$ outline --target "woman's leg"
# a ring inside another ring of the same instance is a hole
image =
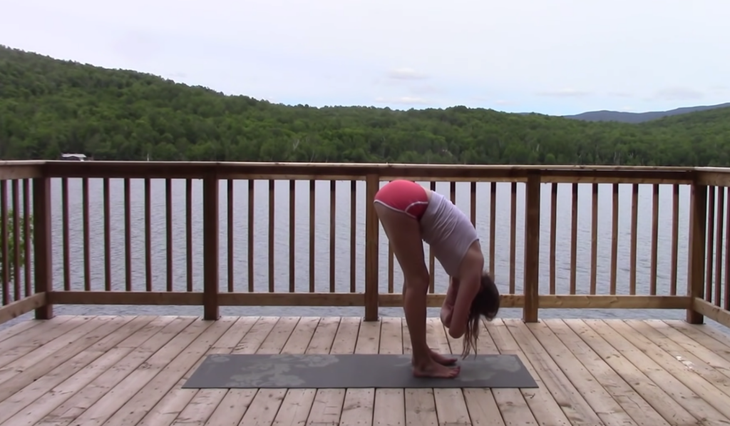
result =
[[[413,374],[419,377],[436,377],[451,378],[456,376],[460,371],[459,367],[451,368],[437,362],[434,355],[428,346],[426,338],[426,299],[429,281],[428,271],[425,264],[423,246],[418,221],[404,213],[376,203],[375,210],[392,246],[396,258],[403,272],[405,280],[403,293],[404,297],[404,310],[411,340],[413,355]]]

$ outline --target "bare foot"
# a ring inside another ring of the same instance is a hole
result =
[[[413,373],[414,377],[423,378],[455,378],[460,372],[460,366],[454,367],[448,367],[440,364],[432,360],[430,363],[423,366],[413,366]]]
[[[457,360],[458,359],[451,357],[447,357],[443,355],[441,355],[430,349],[431,358],[436,362],[442,365],[446,366],[450,366],[455,364]]]

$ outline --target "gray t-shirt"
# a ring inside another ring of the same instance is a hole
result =
[[[453,277],[458,277],[461,263],[468,249],[475,241],[479,240],[476,230],[471,222],[465,214],[448,199],[439,193],[433,192],[429,204],[420,221],[422,238],[432,249],[435,257],[443,267],[447,274]]]

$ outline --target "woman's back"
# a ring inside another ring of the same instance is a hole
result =
[[[429,244],[435,256],[449,275],[458,278],[461,263],[468,250],[474,242],[479,240],[474,226],[465,214],[449,200],[439,193],[431,191],[429,203],[420,221],[422,240]]]

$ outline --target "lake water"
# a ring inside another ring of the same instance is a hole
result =
[[[350,181],[336,184],[335,251],[336,288],[338,292],[348,292],[350,285],[350,232],[353,225],[356,230],[357,262],[355,266],[358,292],[364,290],[365,182],[357,182],[357,207],[355,224],[350,223]],[[316,182],[315,215],[315,291],[329,292],[330,182]],[[274,254],[276,290],[286,292],[289,286],[289,180],[275,183]],[[254,285],[256,291],[268,291],[268,270],[269,194],[267,181],[256,181],[254,193]],[[165,180],[153,180],[151,186],[152,270],[154,290],[164,291],[166,284],[166,235]],[[234,185],[234,278],[236,291],[248,291],[248,181],[236,181]],[[91,179],[89,183],[90,264],[92,289],[104,290],[104,220],[102,179]],[[296,186],[295,261],[297,292],[307,292],[309,288],[309,181],[298,181]],[[556,263],[557,294],[568,293],[570,276],[571,184],[559,184],[558,189]],[[510,183],[498,183],[496,224],[495,279],[502,293],[508,293],[510,250]],[[591,267],[591,184],[579,186],[577,261],[577,286],[579,295],[588,293]],[[599,294],[608,294],[611,256],[612,185],[599,185],[597,280]],[[649,294],[651,235],[652,185],[640,185],[637,250],[637,294]],[[124,202],[123,179],[112,179],[111,184],[111,262],[113,289],[124,289]],[[71,285],[74,290],[83,290],[83,228],[81,179],[69,179]],[[183,292],[186,287],[185,180],[175,180],[172,185],[174,288]],[[145,289],[144,180],[132,180],[132,269],[134,291]],[[672,185],[662,185],[660,189],[657,294],[669,294],[672,210]],[[629,294],[631,185],[620,185],[620,194],[617,286],[619,294]],[[200,315],[203,307],[177,306],[56,306],[56,314],[164,314]],[[684,318],[684,310],[570,310],[542,309],[540,317],[627,318]],[[365,308],[313,307],[221,307],[222,315],[362,315]],[[196,291],[202,288],[203,251],[202,240],[202,181],[193,181],[193,278]],[[680,189],[677,287],[678,295],[686,292],[689,188],[684,184]],[[550,185],[542,185],[540,252],[540,292],[546,294],[549,288]],[[53,205],[54,287],[63,288],[61,180],[53,180]],[[477,184],[476,225],[487,262],[489,258],[490,195],[488,182]],[[227,181],[220,182],[220,291],[226,291],[228,279],[227,269]],[[515,279],[517,294],[522,292],[524,217],[524,184],[518,184],[517,205]],[[380,227],[380,292],[387,292],[387,239]],[[456,203],[468,216],[470,209],[469,183],[457,183]],[[435,284],[437,292],[445,292],[447,277],[436,261]],[[400,293],[403,277],[396,263],[394,270],[394,292]],[[401,308],[380,308],[381,315],[402,315]],[[520,317],[521,309],[502,309],[503,317]],[[437,191],[449,196],[449,182],[437,183]],[[438,309],[429,309],[429,315],[438,315]]]

